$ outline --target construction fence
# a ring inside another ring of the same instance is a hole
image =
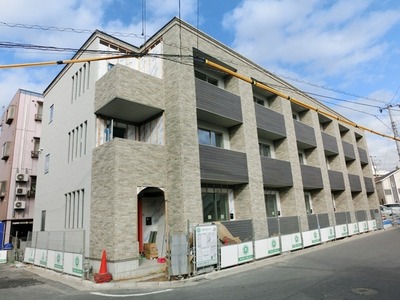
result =
[[[267,238],[256,240],[254,234],[254,220],[235,220],[223,222],[216,222],[209,224],[190,224],[187,236],[179,237],[179,253],[171,247],[171,263],[170,270],[174,270],[171,275],[199,274],[242,264],[275,255],[308,247],[354,235],[377,230],[383,228],[381,216],[379,210],[364,211],[366,210],[356,211],[352,220],[350,212],[337,212],[333,214],[312,214],[307,216],[308,228],[304,231],[298,216],[267,218],[266,230]]]
[[[24,255],[24,262],[61,272],[80,277],[82,277],[87,269],[84,262],[85,244],[85,230],[66,230],[64,231],[48,231],[30,232],[28,235],[27,243]]]

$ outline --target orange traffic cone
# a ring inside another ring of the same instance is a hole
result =
[[[103,250],[99,273],[95,273],[94,275],[94,279],[96,283],[99,283],[108,282],[112,280],[112,275],[108,272],[107,267],[106,252],[107,251]]]

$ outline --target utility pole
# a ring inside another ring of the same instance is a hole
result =
[[[372,164],[374,172],[374,176],[377,176],[377,171],[376,166],[374,161],[374,157],[376,156],[370,156],[370,157]]]
[[[399,138],[399,135],[396,126],[395,121],[394,123],[390,108],[392,107],[390,106],[388,106],[388,110],[391,124],[394,136],[394,137]],[[399,158],[399,162],[400,160],[400,148],[399,141],[396,140],[396,145]]]
[[[388,105],[382,109],[380,107],[380,111],[381,113],[383,109],[387,109],[389,114],[392,130],[395,138],[399,138],[399,136],[395,122],[394,123],[393,118],[391,113],[391,109],[392,105]],[[396,145],[399,158],[399,162],[400,160],[400,145],[398,140],[395,140]]]

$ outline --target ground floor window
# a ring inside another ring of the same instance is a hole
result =
[[[265,201],[267,217],[277,217],[281,215],[280,207],[279,194],[277,191],[273,191],[270,190],[266,191],[264,197],[265,197]]]
[[[312,203],[311,194],[309,192],[305,192],[304,194],[306,210],[307,214],[312,214],[313,212]]]
[[[207,187],[203,187],[202,190],[203,217],[204,222],[223,221],[228,221],[231,214],[229,208],[229,196],[231,193],[229,189],[227,188]]]

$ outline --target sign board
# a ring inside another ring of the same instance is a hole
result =
[[[206,226],[197,226],[195,230],[196,252],[196,268],[208,266],[212,265],[216,265],[218,261],[217,248],[217,225],[208,225]]]
[[[241,263],[252,261],[254,257],[253,248],[253,243],[251,242],[248,242],[244,243],[238,244],[238,262]]]
[[[0,263],[6,263],[7,261],[7,251],[5,250],[0,250]]]
[[[335,239],[335,236],[334,227],[326,227],[328,228],[324,228],[320,229],[321,241],[322,242],[324,242]]]

